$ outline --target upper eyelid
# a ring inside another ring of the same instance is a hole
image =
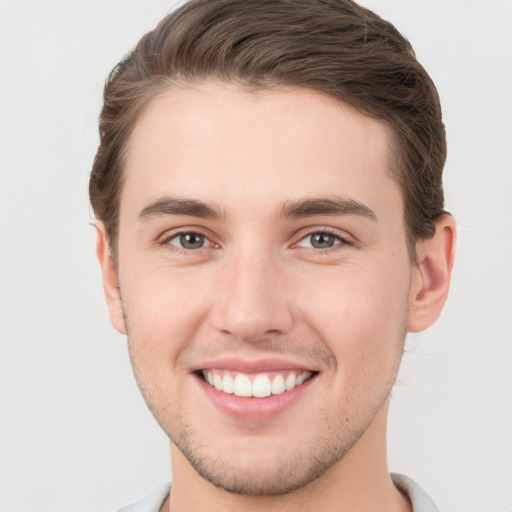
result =
[[[291,247],[303,250],[317,252],[334,251],[339,250],[348,246],[352,246],[353,242],[343,237],[326,232],[322,233],[332,236],[335,240],[332,246],[327,247],[323,248],[317,247],[311,247],[303,245],[305,241],[313,235],[320,232],[311,232],[301,238],[296,242]],[[312,244],[312,240],[308,243]]]
[[[210,242],[211,242],[210,238],[203,234],[199,232],[193,231],[187,231],[183,232],[180,232],[174,233],[164,238],[164,240],[168,241],[174,239],[183,235],[196,235],[202,237]]]
[[[336,228],[315,226],[314,227],[308,228],[306,232],[299,232],[295,238],[294,244],[313,234],[322,233],[328,234],[332,236],[337,238],[343,242],[347,243],[351,243],[355,238],[345,231]]]
[[[299,241],[317,234],[326,235],[330,236],[341,241],[346,241],[346,237],[344,237],[341,235],[328,231],[313,231],[309,233],[308,233],[302,237],[301,237]]]
[[[156,238],[160,242],[165,242],[171,239],[184,234],[194,234],[202,236],[211,242],[212,242],[212,237],[205,229],[193,226],[190,227],[170,229],[165,231]]]

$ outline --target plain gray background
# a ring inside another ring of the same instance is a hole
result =
[[[94,252],[94,237],[87,195],[88,176],[98,139],[96,125],[103,82],[110,68],[176,3],[162,0],[92,0],[77,2],[50,0],[0,0],[0,512],[106,511],[135,500],[170,478],[169,444],[140,398],[129,365],[125,341],[109,324]],[[389,438],[390,470],[409,474],[429,491],[443,512],[512,511],[512,155],[512,4],[511,0],[363,0],[365,4],[393,22],[409,38],[440,91],[448,133],[449,157],[446,168],[447,206],[459,223],[458,252],[450,299],[439,322],[423,334],[409,338],[405,359],[392,403]]]

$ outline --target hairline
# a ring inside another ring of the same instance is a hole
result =
[[[283,81],[271,80],[244,80],[236,77],[226,78],[214,73],[201,75],[188,75],[178,74],[172,77],[155,77],[152,86],[147,88],[148,97],[139,103],[134,111],[132,123],[119,153],[120,160],[117,192],[114,225],[107,228],[107,236],[111,257],[116,268],[118,263],[118,244],[121,202],[126,176],[127,159],[129,158],[133,134],[140,120],[151,106],[171,92],[195,89],[194,86],[202,86],[209,83],[216,83],[232,87],[239,91],[250,94],[255,94],[276,91],[286,92],[299,91],[306,91],[333,99],[345,108],[356,112],[381,124],[386,134],[387,158],[386,166],[389,177],[399,186],[402,203],[402,220],[405,232],[407,248],[410,260],[413,264],[417,264],[416,244],[422,239],[419,235],[414,235],[407,219],[406,202],[406,193],[403,182],[404,165],[401,148],[396,130],[389,121],[369,114],[356,106],[332,94],[317,88],[295,84],[288,84]]]

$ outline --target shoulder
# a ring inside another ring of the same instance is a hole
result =
[[[413,507],[413,512],[439,512],[437,507],[430,497],[418,484],[408,477],[404,475],[394,473],[391,476],[396,487],[409,497]],[[160,508],[170,491],[171,484],[167,483],[157,488],[148,496],[137,502],[122,508],[117,512],[159,512]]]
[[[428,494],[414,481],[410,478],[404,475],[393,473],[391,477],[396,487],[408,497],[412,504],[413,512],[439,512],[439,510]]]
[[[161,486],[156,489],[149,495],[141,500],[137,502],[122,508],[117,512],[159,512],[160,508],[165,500],[169,493],[171,484],[168,483]]]

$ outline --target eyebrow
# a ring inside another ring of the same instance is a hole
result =
[[[201,201],[187,198],[171,197],[165,197],[157,200],[144,207],[138,217],[140,221],[152,217],[171,215],[182,215],[213,219],[217,219],[223,216],[219,208]]]
[[[353,215],[365,217],[375,221],[377,217],[374,211],[364,204],[353,199],[340,197],[334,197],[330,198],[316,198],[287,202],[283,207],[281,213],[282,217],[302,218],[319,215],[334,216],[349,215]]]
[[[321,215],[331,216],[352,215],[361,216],[373,220],[377,219],[375,212],[362,203],[353,199],[340,197],[314,198],[295,201],[287,201],[280,210],[280,218],[302,218]],[[144,220],[148,218],[169,215],[181,215],[212,219],[217,219],[225,217],[218,206],[194,199],[175,197],[163,197],[145,206],[138,216],[139,220]]]

